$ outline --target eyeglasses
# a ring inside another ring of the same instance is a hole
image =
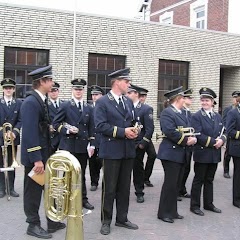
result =
[[[57,92],[59,90],[57,89],[51,89],[51,92]]]

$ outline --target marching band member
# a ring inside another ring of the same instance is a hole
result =
[[[96,130],[101,136],[99,151],[99,157],[103,159],[103,175],[101,213],[102,226],[100,232],[104,235],[108,235],[110,232],[110,226],[112,219],[114,199],[116,199],[116,226],[123,227],[130,229],[138,229],[137,225],[132,223],[128,220],[129,196],[130,192],[131,176],[135,154],[135,142],[134,140],[137,136],[136,128],[132,127],[132,121],[134,118],[134,109],[132,101],[128,98],[124,96],[127,92],[130,82],[129,74],[130,68],[125,68],[109,74],[112,86],[109,93],[97,100],[95,110],[95,114],[94,118],[95,122]]]
[[[193,151],[193,147],[189,146],[186,149],[186,159],[184,167],[184,171],[183,175],[182,182],[178,183],[180,184],[179,197],[190,198],[190,193],[189,195],[186,189],[186,182],[190,172],[191,168],[191,160]],[[192,89],[188,89],[184,91],[184,102],[182,110],[185,115],[188,122],[188,126],[191,126],[191,118],[192,114],[190,110],[191,104],[192,106],[192,93],[193,93]],[[179,198],[178,199],[179,201]]]
[[[147,158],[145,165],[144,172],[144,182],[147,187],[153,187],[153,185],[150,180],[150,179],[153,169],[156,157],[156,151],[153,143],[152,140],[150,140],[145,149],[146,150]],[[145,103],[147,96],[148,90],[142,87],[140,87],[139,92],[139,100],[141,103],[142,104],[147,104]],[[150,105],[150,107],[152,110],[153,113],[153,109]]]
[[[47,108],[46,95],[51,89],[53,84],[52,79],[52,67],[51,65],[33,71],[28,74],[32,77],[32,84],[33,90],[30,94],[24,101],[21,108],[22,128],[21,157],[21,163],[25,166],[24,187],[24,210],[27,218],[26,221],[29,225],[27,230],[27,234],[39,238],[48,239],[52,237],[51,233],[66,227],[65,223],[54,222],[47,218],[48,224],[48,231],[45,231],[41,226],[39,211],[43,187],[37,183],[28,176],[28,173],[33,169],[36,174],[43,174],[45,164],[50,155],[49,148],[50,141],[49,132],[49,126],[50,122]]]
[[[90,190],[92,191],[96,191],[97,189],[100,175],[100,171],[102,166],[102,161],[99,157],[99,152],[100,136],[101,138],[100,134],[95,131],[95,143],[94,141],[95,150],[93,155],[89,160],[89,166],[91,182],[91,186]],[[100,86],[94,85],[92,86],[91,87],[91,92],[92,98],[93,104],[92,102],[93,112],[95,109],[96,101],[101,97],[104,95],[104,91]]]
[[[85,173],[87,164],[88,154],[87,146],[90,143],[92,150],[92,155],[94,152],[94,148],[93,144],[94,136],[94,131],[93,108],[88,104],[83,101],[84,88],[87,82],[83,79],[75,79],[71,81],[72,87],[72,93],[73,97],[70,101],[65,101],[60,107],[53,121],[53,128],[57,130],[60,134],[61,138],[60,137],[59,150],[66,150],[73,154],[79,161],[81,166],[82,176],[82,189],[83,207],[91,210],[95,207],[88,202]]]
[[[146,104],[144,104],[140,103],[139,98],[139,93],[140,89],[138,86],[131,84],[128,90],[127,96],[132,100],[134,105],[135,111],[135,115],[142,126],[141,132],[138,136],[135,141],[136,147],[136,157],[134,162],[133,173],[133,181],[135,189],[135,194],[137,198],[137,202],[139,203],[143,203],[144,201],[144,165],[143,160],[146,149],[151,140],[154,129],[153,116],[153,111],[151,107]]]
[[[60,106],[62,105],[63,101],[64,100],[59,99],[59,92],[60,84],[56,82],[54,82],[50,92],[48,94],[49,98],[48,99],[48,107],[50,120],[51,124],[50,128],[51,146],[51,154],[55,153],[55,152],[58,148],[60,140],[60,136],[58,132],[52,127],[52,123],[54,118],[57,113]]]
[[[3,88],[3,92],[4,96],[0,100],[0,113],[2,121],[1,122],[1,126],[5,123],[10,123],[12,126],[12,135],[14,139],[15,157],[17,153],[17,147],[20,143],[20,133],[21,123],[20,110],[22,101],[13,97],[15,91],[15,87],[16,83],[13,79],[6,78],[0,82]],[[19,197],[19,195],[14,189],[15,174],[15,170],[8,172],[10,192],[10,196],[15,197]],[[6,193],[5,191],[5,187],[4,173],[0,173],[0,198],[4,197]],[[7,148],[7,155],[8,157],[7,162],[10,167],[13,161],[12,146],[9,145]],[[2,146],[4,145],[2,126],[0,128],[0,146]],[[0,154],[1,154],[0,161],[0,167],[3,167],[2,148],[0,147]]]
[[[158,212],[158,218],[164,221],[164,222],[173,223],[175,219],[183,219],[183,216],[179,215],[177,208],[177,198],[179,191],[179,184],[182,180],[182,176],[184,167],[184,163],[186,158],[186,146],[189,146],[195,144],[197,140],[194,136],[185,136],[183,132],[181,132],[181,128],[189,127],[186,115],[182,113],[181,109],[183,108],[184,100],[184,94],[181,86],[168,92],[163,95],[168,99],[169,106],[162,111],[160,118],[160,124],[162,132],[165,136],[160,144],[158,153],[157,158],[161,160],[163,167],[165,176],[160,197],[159,207]]]
[[[228,114],[226,124],[227,133],[229,138],[229,155],[232,156],[233,160],[234,167],[233,172],[233,205],[238,208],[240,208],[240,156],[240,92],[236,92],[235,94],[237,95],[236,100],[236,107],[229,111]]]
[[[220,114],[213,112],[213,108],[214,100],[217,97],[214,91],[209,88],[201,88],[199,92],[200,94],[200,99],[202,108],[192,116],[192,126],[195,130],[201,134],[197,136],[198,141],[194,148],[193,159],[195,163],[194,168],[195,175],[192,183],[191,196],[190,211],[198,215],[203,216],[204,214],[200,209],[200,201],[202,186],[204,186],[203,191],[203,205],[204,209],[218,213],[221,213],[221,210],[215,207],[213,203],[213,182],[218,163],[221,161],[221,147],[224,143],[226,141],[226,137],[223,133],[224,128]]]
[[[226,178],[230,178],[229,171],[229,164],[231,159],[231,155],[229,155],[229,143],[230,139],[228,137],[226,144],[226,149],[224,155],[223,165],[224,171],[223,176]],[[223,114],[223,118],[222,116],[224,126],[226,126],[226,122],[228,113],[229,111],[236,107],[237,104],[236,99],[237,98],[239,93],[238,91],[234,91],[232,94],[232,104],[224,109]]]

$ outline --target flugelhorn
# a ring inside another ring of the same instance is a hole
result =
[[[51,156],[48,160],[45,167],[45,182],[44,201],[46,216],[53,221],[58,222],[62,220],[67,217],[68,219],[65,240],[83,240],[83,226],[82,203],[82,198],[81,175],[81,169],[79,161],[70,153],[68,151],[60,150]]]

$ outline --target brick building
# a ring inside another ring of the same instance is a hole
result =
[[[150,20],[152,21],[169,24],[173,24],[191,27],[219,31],[228,32],[229,8],[229,0],[152,0],[150,9]]]
[[[72,71],[75,77],[80,77],[86,79],[89,86],[97,84],[103,87],[108,91],[110,87],[110,83],[107,77],[108,73],[124,67],[130,67],[132,80],[134,84],[142,86],[149,90],[148,103],[154,107],[154,118],[157,119],[157,114],[163,109],[164,93],[168,90],[181,85],[185,87],[193,88],[195,100],[193,110],[197,110],[199,106],[199,97],[198,90],[204,86],[214,89],[218,95],[217,104],[221,108],[231,104],[231,92],[240,89],[240,49],[235,47],[240,45],[240,36],[221,32],[208,31],[176,26],[163,25],[158,23],[123,19],[78,13],[74,19],[74,12],[5,4],[0,4],[0,78],[9,77],[16,79],[17,85],[17,97],[24,98],[26,91],[31,88],[31,81],[27,75],[29,71],[48,64],[52,64],[55,78],[61,85],[61,97],[66,99],[71,97],[71,89]],[[73,26],[76,19],[75,35]],[[73,55],[75,63],[73,69]]]

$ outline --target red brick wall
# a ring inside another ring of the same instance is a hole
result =
[[[227,32],[228,30],[228,14],[229,0],[209,0],[208,5],[208,27],[206,27],[210,30],[222,31]]]
[[[229,0],[209,0],[208,3],[208,29],[211,30],[222,31],[227,32],[228,30],[228,12]],[[189,2],[169,10],[167,11],[173,11],[173,24],[178,25],[186,26],[190,26],[190,4],[191,4],[197,0],[193,0]],[[180,1],[177,0],[152,0],[151,13],[155,12]],[[163,14],[164,12],[163,13],[155,15],[149,18],[152,22],[153,21],[159,22],[159,16]]]

